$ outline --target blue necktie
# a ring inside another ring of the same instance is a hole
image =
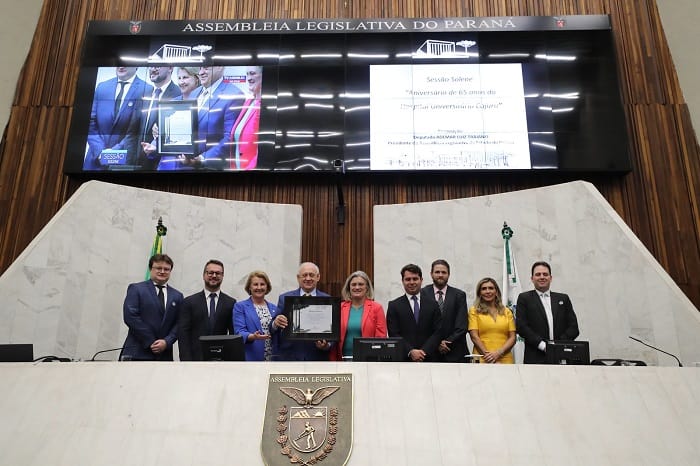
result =
[[[413,305],[413,310],[414,316],[416,323],[418,323],[420,311],[420,308],[418,299],[416,295],[412,295]]]
[[[216,309],[216,301],[215,303],[216,294],[214,293],[210,293],[209,298],[210,298],[209,307],[209,334],[213,334],[214,325]]]

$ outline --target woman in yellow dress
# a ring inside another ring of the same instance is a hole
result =
[[[484,278],[478,282],[476,289],[476,297],[473,307],[469,308],[468,323],[468,330],[476,353],[483,355],[480,359],[480,363],[496,363],[513,364],[514,360],[511,350],[515,343],[516,327],[512,311],[501,303],[501,292],[495,280],[491,278]]]

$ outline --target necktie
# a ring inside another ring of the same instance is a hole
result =
[[[216,293],[210,293],[209,298],[210,298],[209,307],[209,325],[210,335],[213,331],[214,327],[214,323],[216,311],[216,303],[215,301],[216,297]]]
[[[204,88],[198,99],[198,105],[200,108],[204,107],[208,99],[209,95],[209,90]]]
[[[442,290],[438,290],[437,295],[438,293],[438,300],[437,300],[439,307],[440,311],[443,312],[444,301],[443,296],[443,292]]]
[[[124,94],[124,90],[125,86],[128,83],[125,81],[120,81],[117,83],[121,86],[120,87],[119,91],[115,99],[114,106],[114,114],[115,118],[119,111]]]
[[[161,305],[162,310],[165,310],[165,301],[164,290],[163,292],[164,285],[156,285],[159,291],[158,290],[158,295],[159,301]]]
[[[304,297],[308,297],[312,295],[310,293],[306,293],[305,292]]]
[[[420,308],[418,299],[416,295],[412,295],[413,305],[413,310],[414,316],[416,323],[419,321]]]

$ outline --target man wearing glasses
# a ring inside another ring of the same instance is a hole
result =
[[[124,302],[123,311],[124,321],[129,329],[119,360],[166,361],[173,361],[173,345],[177,339],[177,320],[183,297],[182,293],[167,284],[173,265],[173,261],[169,256],[162,254],[156,254],[149,259],[150,279],[143,282],[129,284]]]
[[[211,259],[205,265],[203,274],[204,290],[189,296],[185,298],[179,315],[178,326],[179,357],[181,361],[202,361],[202,354],[199,340],[199,336],[234,334],[232,311],[236,300],[220,290],[224,275],[224,265],[220,260]]]
[[[273,356],[276,360],[287,361],[328,361],[331,344],[325,340],[315,341],[290,341],[285,338],[282,331],[289,324],[285,312],[285,299],[290,296],[330,296],[316,288],[320,280],[320,271],[316,263],[306,262],[301,264],[298,270],[297,277],[299,288],[280,294],[277,307],[279,311],[271,325],[271,329],[273,336]]]

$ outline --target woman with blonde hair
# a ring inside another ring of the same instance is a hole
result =
[[[341,291],[342,301],[341,305],[340,338],[338,344],[331,349],[330,360],[339,361],[352,356],[353,352],[353,338],[368,337],[386,337],[387,331],[385,314],[382,305],[373,300],[374,292],[369,276],[364,271],[355,271],[348,276]]]
[[[182,100],[189,100],[191,92],[201,85],[198,74],[200,68],[196,67],[180,67],[177,72],[178,84],[182,94]]]
[[[269,361],[272,354],[272,349],[269,330],[271,321],[276,317],[278,310],[274,304],[265,300],[265,296],[272,290],[270,279],[264,271],[253,271],[248,276],[244,289],[250,296],[247,300],[236,302],[233,308],[233,322],[235,333],[241,335],[245,344],[245,355],[246,361]]]
[[[476,287],[476,298],[473,306],[469,309],[468,320],[468,330],[474,346],[474,351],[484,357],[480,358],[480,363],[498,363],[513,364],[514,360],[511,350],[515,343],[516,328],[512,311],[501,303],[501,291],[495,280],[487,277],[480,280]]]

